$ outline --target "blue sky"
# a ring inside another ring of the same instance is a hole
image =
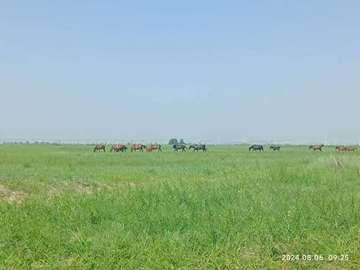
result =
[[[0,138],[89,139],[150,140],[165,140],[172,136],[213,142],[250,141],[263,141],[322,142],[327,138],[332,143],[360,142],[360,126],[357,118],[360,114],[360,81],[358,73],[360,69],[360,1],[133,1],[11,1],[0,2],[0,92],[2,103],[0,107],[1,123]]]

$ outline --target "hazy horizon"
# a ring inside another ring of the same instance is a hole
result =
[[[140,2],[110,1],[62,1],[44,2],[6,1],[0,4],[0,92],[3,103],[0,107],[0,140],[88,140],[155,141],[164,142],[173,137],[195,142],[200,141],[218,143],[245,142],[269,142],[349,144],[360,142],[360,126],[357,118],[360,114],[359,98],[360,42],[360,1],[318,1],[314,2],[260,1],[236,2],[182,1],[178,3],[163,1]]]

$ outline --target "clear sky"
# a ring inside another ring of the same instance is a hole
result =
[[[88,139],[163,140],[174,137],[217,142],[248,141],[262,141],[323,142],[326,138],[332,143],[360,142],[360,1],[319,0],[315,1],[202,1],[108,1],[52,1],[38,0],[30,1],[4,0],[0,3],[0,138]]]

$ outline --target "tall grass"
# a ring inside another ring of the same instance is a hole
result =
[[[298,269],[358,269],[360,265],[360,204],[359,153],[340,154],[328,149],[325,153],[312,153],[301,147],[287,147],[279,153],[248,153],[244,146],[213,146],[208,153],[175,153],[168,151],[161,153],[92,153],[90,147],[80,146],[0,146],[0,184],[8,190],[0,195],[0,269],[277,269],[281,268]],[[282,254],[296,254],[349,255],[349,261],[301,261],[282,262]],[[23,194],[23,200],[18,203],[8,200],[9,190]]]

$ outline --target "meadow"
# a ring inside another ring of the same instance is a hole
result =
[[[92,153],[92,146],[82,145],[0,145],[0,269],[351,269],[360,269],[360,153],[336,153],[333,147],[326,147],[324,152],[311,152],[304,146],[284,146],[280,152],[249,153],[246,146],[237,145],[209,146],[208,153],[176,153],[167,148],[161,153]]]

